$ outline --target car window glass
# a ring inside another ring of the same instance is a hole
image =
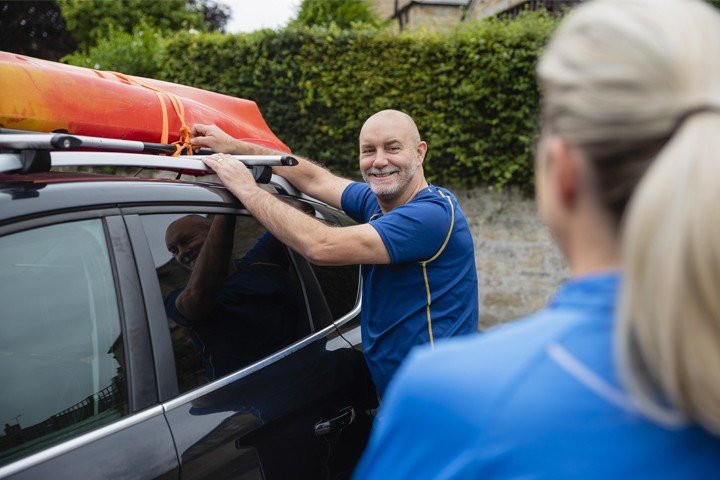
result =
[[[351,311],[356,304],[358,299],[359,277],[359,265],[341,266],[323,266],[311,265],[319,282],[334,320],[338,319]]]
[[[270,355],[310,333],[311,329],[299,280],[286,247],[270,234],[252,217],[220,214],[164,214],[140,216],[150,245],[160,285],[173,344],[179,387],[181,393],[231,373]]]
[[[102,222],[94,219],[44,227],[0,237],[0,389],[0,410],[4,427],[0,442],[0,464],[6,463],[112,421],[127,413],[123,346],[113,277]]]

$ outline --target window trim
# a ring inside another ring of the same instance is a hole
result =
[[[131,246],[129,235],[122,216],[116,215],[104,218],[108,233],[108,240],[111,244],[114,272],[116,276],[116,288],[121,311],[121,320],[127,367],[128,392],[130,413],[158,404],[157,385],[158,381],[155,371],[147,316],[139,278],[140,274],[136,267],[134,258],[135,254]]]
[[[103,208],[97,209],[59,213],[39,214],[30,218],[16,222],[0,226],[0,237],[19,232],[32,229],[56,224],[95,218],[102,218],[120,214],[120,208]]]
[[[154,365],[157,389],[157,398],[160,402],[178,394],[178,385],[175,362],[170,335],[165,317],[165,310],[161,299],[152,292],[160,292],[160,286],[154,269],[148,269],[144,265],[154,265],[151,250],[141,222],[139,214],[122,215],[128,233],[130,244],[134,253],[132,260],[138,273],[140,295],[143,299],[143,312],[146,316]]]

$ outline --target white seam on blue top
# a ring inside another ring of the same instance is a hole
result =
[[[553,343],[547,347],[547,352],[551,359],[563,370],[601,398],[618,408],[635,415],[645,416],[634,399],[626,393],[608,383],[576,358],[560,345]],[[662,413],[662,418],[653,418],[664,426],[672,428],[679,428],[687,425],[686,420],[676,412],[665,409]]]

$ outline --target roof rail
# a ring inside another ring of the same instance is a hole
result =
[[[112,166],[129,167],[168,171],[199,176],[207,175],[215,173],[202,162],[203,155],[187,155],[175,157],[150,155],[141,152],[148,152],[145,142],[79,136],[66,134],[8,133],[6,129],[0,129],[0,173],[28,173],[48,171],[53,167],[83,166],[90,167]],[[266,183],[270,180],[271,166],[292,166],[298,163],[294,157],[286,155],[232,155],[252,170],[253,176],[258,183]],[[103,149],[114,152],[84,151],[70,151],[78,148]],[[171,145],[151,144],[167,147],[175,148]],[[212,153],[210,149],[205,149],[207,153]]]
[[[31,131],[0,128],[0,147],[4,142],[13,143],[9,136],[16,135],[33,136],[25,138],[25,145],[30,145],[34,148],[66,150],[84,148],[142,153],[173,154],[176,150],[174,145],[170,144],[156,143],[91,136],[76,135],[58,131],[49,133]],[[210,148],[200,148],[196,153],[202,155],[214,153]],[[45,145],[45,141],[50,141],[50,146]],[[18,145],[24,145],[17,139]]]

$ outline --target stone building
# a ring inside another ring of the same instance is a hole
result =
[[[524,9],[535,10],[542,8],[552,11],[558,11],[583,0],[369,0],[378,14],[383,18],[396,20],[400,30],[419,28],[448,28],[460,22],[500,15],[507,16],[515,15]]]
[[[544,9],[553,12],[557,12],[581,2],[583,0],[470,0],[467,5],[464,20],[479,19],[494,16],[513,16],[524,10],[533,10]]]

